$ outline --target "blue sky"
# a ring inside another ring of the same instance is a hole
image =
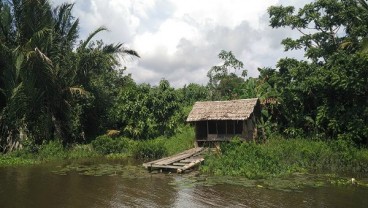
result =
[[[131,73],[133,78],[139,83],[145,82],[155,85],[163,78],[168,79],[173,86],[178,87],[191,83],[207,84],[208,79],[206,75],[211,66],[221,64],[221,62],[216,55],[222,50],[232,51],[238,59],[242,61],[248,71],[248,75],[253,77],[258,76],[257,67],[274,67],[278,59],[286,56],[302,58],[302,52],[289,52],[285,53],[280,43],[283,38],[290,37],[297,37],[299,33],[286,29],[273,29],[269,27],[267,9],[271,5],[289,5],[300,7],[312,0],[262,0],[256,1],[234,0],[78,0],[74,1],[56,0],[50,0],[55,6],[65,2],[75,2],[73,16],[80,18],[80,30],[82,39],[92,31],[101,26],[107,27],[110,31],[99,34],[97,39],[101,39],[108,43],[122,43],[138,52],[142,58],[133,61],[122,63],[128,67],[127,73]]]

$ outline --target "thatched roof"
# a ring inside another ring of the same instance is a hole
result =
[[[258,102],[258,98],[254,98],[252,99],[246,99],[226,101],[216,101],[196,102],[194,105],[192,110],[187,118],[187,122],[199,121],[212,120],[246,120],[250,116]]]

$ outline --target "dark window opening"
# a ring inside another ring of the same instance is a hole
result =
[[[235,134],[242,134],[243,130],[243,121],[235,121]]]
[[[203,139],[207,137],[207,122],[205,121],[198,121],[200,122],[196,122],[196,135],[197,139]]]
[[[226,134],[226,121],[222,120],[221,121],[217,121],[218,134]]]
[[[242,134],[243,130],[243,121],[234,121],[230,120],[224,121],[226,120],[221,120],[219,121],[208,121],[208,134],[231,134],[229,135],[238,134]],[[200,124],[201,128],[204,128],[204,124]]]
[[[207,133],[212,134],[217,134],[217,130],[216,125],[217,125],[216,121],[208,121],[208,130],[209,132]]]
[[[235,134],[235,121],[234,121],[231,120],[227,121],[227,127],[226,125],[227,129],[227,134]]]

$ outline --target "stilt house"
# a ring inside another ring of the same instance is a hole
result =
[[[195,134],[197,145],[200,146],[206,145],[214,142],[227,141],[231,140],[232,138],[236,136],[244,140],[256,139],[257,133],[256,122],[260,115],[260,103],[258,98],[251,99],[246,99],[226,101],[214,101],[196,102],[186,121],[195,124]]]

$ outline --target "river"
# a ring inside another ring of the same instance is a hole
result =
[[[316,182],[314,186],[286,185],[284,180],[260,181],[253,181],[240,178],[217,178],[202,176],[195,172],[181,175],[166,173],[159,173],[151,174],[139,166],[140,162],[128,160],[87,160],[75,162],[70,161],[66,163],[51,163],[29,166],[0,168],[0,207],[33,207],[37,208],[78,207],[189,207],[345,207],[368,207],[368,190],[366,186],[326,183]],[[275,181],[285,185],[270,185]],[[305,182],[311,181],[307,178]]]

